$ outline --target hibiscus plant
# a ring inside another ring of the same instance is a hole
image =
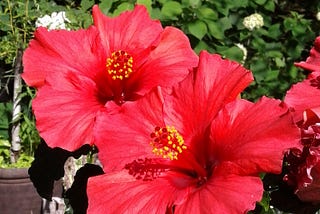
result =
[[[320,207],[320,154],[319,150],[320,118],[320,75],[320,37],[314,41],[320,26],[316,19],[316,7],[320,8],[320,3],[267,0],[239,1],[224,0],[218,1],[157,0],[117,1],[68,0],[62,1],[45,0],[8,2],[0,2],[4,22],[0,23],[3,34],[0,49],[7,54],[0,55],[1,64],[8,66],[1,80],[1,93],[8,87],[14,102],[5,100],[0,107],[0,115],[14,115],[0,122],[6,131],[12,125],[11,150],[16,151],[20,149],[18,142],[29,142],[31,156],[35,158],[29,169],[30,178],[41,197],[51,200],[53,183],[65,175],[64,164],[69,157],[79,158],[82,154],[92,158],[76,172],[72,186],[65,192],[64,197],[75,213],[272,213],[280,211],[295,213],[315,213]],[[0,131],[1,153],[8,154],[9,136]],[[24,157],[27,150],[23,145],[20,157]],[[305,16],[308,10],[315,16]]]

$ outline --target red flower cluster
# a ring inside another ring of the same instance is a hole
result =
[[[235,62],[223,59],[218,55],[202,51],[199,57],[193,52],[186,36],[178,29],[171,27],[162,28],[159,22],[150,19],[144,6],[136,6],[133,11],[128,11],[115,18],[110,18],[102,14],[96,5],[93,10],[94,25],[85,30],[71,31],[48,31],[43,28],[39,28],[24,55],[24,79],[29,85],[37,88],[37,95],[33,102],[33,108],[37,121],[37,127],[41,135],[50,147],[59,147],[72,151],[85,144],[93,144],[98,147],[100,160],[106,174],[90,178],[87,190],[89,201],[88,213],[242,213],[254,209],[255,203],[262,199],[263,187],[259,173],[281,173],[283,154],[290,148],[299,147],[299,130],[295,124],[286,104],[278,100],[263,97],[256,104],[239,98],[239,94],[250,84],[253,79],[251,72]]]
[[[105,110],[105,106],[114,103],[120,106],[129,101],[136,101],[155,86],[170,87],[176,82],[182,80],[192,68],[196,66],[198,58],[191,48],[187,37],[178,29],[171,27],[162,28],[160,22],[151,20],[144,6],[137,6],[133,12],[126,12],[115,18],[110,18],[102,14],[98,7],[94,5],[93,10],[94,25],[86,30],[73,31],[61,30],[49,30],[39,27],[35,33],[35,39],[31,41],[23,56],[24,69],[23,78],[27,84],[38,89],[36,97],[33,102],[33,108],[37,121],[37,127],[42,138],[52,147],[59,147],[71,151],[81,147],[81,145],[94,143],[93,130],[97,112]]]
[[[296,63],[296,65],[312,72],[306,77],[308,78],[303,81],[294,85],[287,93],[284,101],[293,108],[295,120],[301,132],[301,138],[300,142],[303,147],[301,150],[297,149],[291,149],[286,155],[286,171],[288,171],[284,178],[285,181],[291,186],[293,186],[298,197],[303,201],[316,203],[320,203],[320,120],[320,55],[319,51],[320,47],[320,36],[315,41],[314,46],[311,50],[306,62],[302,62]]]

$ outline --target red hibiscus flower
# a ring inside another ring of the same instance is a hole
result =
[[[301,132],[301,143],[302,149],[291,149],[286,155],[286,160],[287,164],[285,169],[286,173],[284,179],[288,184],[294,188],[295,192],[302,201],[314,202],[319,203],[320,201],[319,197],[320,189],[320,80],[320,73],[312,73],[307,79],[293,86],[286,94],[285,101],[294,108],[294,112],[297,124],[300,128]]]
[[[44,28],[39,28],[35,33],[35,39],[31,41],[29,46],[23,55],[24,69],[23,77],[27,84],[38,88],[37,95],[33,102],[33,108],[37,121],[37,127],[41,135],[50,147],[60,147],[69,151],[74,150],[85,144],[93,144],[92,130],[97,112],[102,111],[108,102],[113,101],[120,106],[127,101],[136,101],[155,86],[169,87],[177,81],[181,81],[198,62],[198,58],[191,48],[187,37],[178,29],[171,27],[162,28],[160,22],[151,20],[144,6],[136,6],[134,10],[125,12],[114,18],[110,18],[101,13],[98,6],[93,6],[93,13],[94,25],[85,30],[72,31],[60,30],[48,31]]]
[[[286,107],[279,101],[266,98],[255,104],[245,100],[237,99],[238,94],[253,80],[250,72],[234,62],[222,59],[217,55],[211,55],[202,51],[197,71],[190,73],[188,77],[173,88],[172,93],[168,95],[162,95],[159,89],[151,92],[143,98],[134,103],[128,104],[121,109],[122,113],[114,115],[112,124],[108,124],[111,115],[103,113],[97,120],[95,131],[101,161],[107,174],[89,179],[87,191],[89,200],[88,213],[123,213],[127,212],[138,213],[209,213],[242,213],[255,208],[255,202],[261,199],[263,191],[262,183],[258,175],[259,172],[280,172],[284,150],[295,146],[298,142],[299,133],[292,120]],[[286,132],[281,131],[286,128]]]
[[[313,72],[316,71],[320,71],[320,36],[318,37],[317,37],[314,43],[314,47],[310,50],[310,55],[307,59],[306,61],[302,61],[294,64],[296,65],[296,66]]]
[[[308,78],[303,81],[296,84],[292,86],[290,90],[289,89],[285,97],[285,102],[290,106],[294,108],[294,113],[295,121],[300,123],[303,119],[303,112],[307,109],[315,109],[319,108],[320,111],[320,73],[316,72],[309,74]],[[315,110],[314,112],[320,112],[316,110]]]

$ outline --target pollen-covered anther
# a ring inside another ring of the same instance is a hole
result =
[[[124,78],[128,78],[133,71],[133,57],[126,52],[124,51],[118,50],[120,51],[113,52],[109,58],[107,58],[106,63],[106,68],[108,73],[111,77],[113,80],[120,79],[118,80],[123,80]]]
[[[172,160],[176,160],[178,159],[178,155],[183,152],[183,150],[187,149],[187,147],[184,143],[184,139],[174,127],[167,126],[162,128],[160,127],[155,127],[154,132],[152,132],[150,136],[151,140],[150,145],[153,147],[152,152],[157,155]]]

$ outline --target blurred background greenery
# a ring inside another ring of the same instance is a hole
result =
[[[264,95],[281,99],[292,84],[305,78],[304,71],[295,67],[293,63],[301,60],[305,60],[316,36],[320,34],[320,1],[282,0],[175,0],[112,0],[2,0],[0,4],[0,134],[0,167],[4,167],[5,163],[10,162],[9,154],[12,119],[12,106],[14,71],[14,64],[19,50],[24,50],[32,38],[37,18],[49,15],[54,12],[65,11],[67,19],[71,21],[66,23],[67,28],[73,30],[87,27],[92,24],[91,9],[94,4],[98,4],[103,12],[109,16],[116,16],[125,10],[132,9],[136,3],[145,5],[153,19],[159,19],[164,26],[171,25],[183,30],[189,38],[192,46],[197,53],[204,49],[212,53],[218,53],[225,57],[238,61],[254,73],[255,81],[243,92],[243,97],[253,101]],[[18,119],[21,125],[20,131],[21,145],[20,155],[23,160],[33,156],[34,149],[41,140],[35,128],[35,120],[32,114],[31,105],[31,100],[36,91],[22,83],[20,90],[19,98],[22,109]],[[244,24],[244,19],[253,14],[259,14],[263,19],[261,25],[251,29]]]

